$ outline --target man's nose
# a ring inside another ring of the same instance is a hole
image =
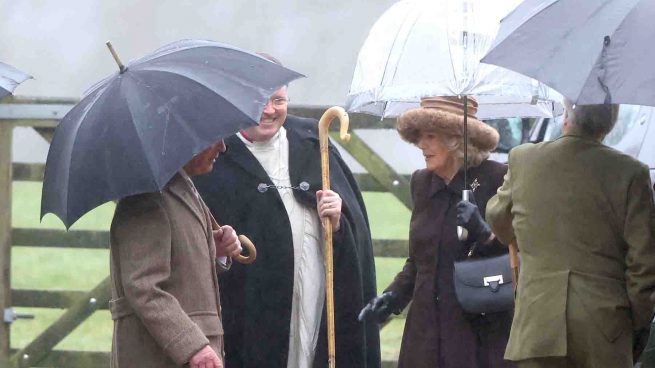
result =
[[[273,103],[269,100],[265,106],[264,107],[263,113],[267,114],[271,114],[275,112],[275,110],[273,107]]]
[[[217,146],[219,153],[223,153],[227,151],[227,148],[225,143],[223,139],[221,139],[217,144]]]

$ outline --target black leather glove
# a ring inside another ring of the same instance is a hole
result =
[[[483,245],[489,239],[492,233],[491,229],[481,215],[472,192],[470,194],[469,201],[461,200],[457,205],[457,225],[466,228],[468,232],[468,237],[465,243],[477,242]]]
[[[394,312],[393,307],[396,303],[398,298],[395,292],[387,291],[371,300],[359,313],[358,320],[362,321],[366,319],[373,320],[378,323],[382,323],[387,320],[390,314]]]

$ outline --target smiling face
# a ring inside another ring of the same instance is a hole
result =
[[[416,144],[422,151],[425,161],[427,169],[448,181],[453,177],[459,169],[459,164],[455,154],[455,150],[448,147],[443,138],[437,134],[430,132],[421,132]]]
[[[264,109],[260,120],[258,126],[250,128],[245,131],[248,138],[255,142],[268,141],[277,133],[284,123],[287,117],[288,98],[287,91],[287,87],[283,86],[272,94]]]
[[[222,138],[221,139],[196,155],[188,162],[184,165],[184,169],[188,176],[194,176],[208,173],[212,171],[214,163],[220,154],[226,151],[226,146]]]

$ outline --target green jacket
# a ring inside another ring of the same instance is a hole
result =
[[[648,298],[655,290],[655,212],[648,168],[634,159],[591,139],[568,135],[551,142],[521,145],[512,150],[509,157],[509,170],[502,186],[488,204],[485,217],[503,244],[516,240],[521,255],[521,265],[515,314],[505,357],[511,360],[567,355],[567,316],[572,306],[571,297],[575,294],[588,316],[589,328],[596,328],[611,343],[623,333],[629,333],[647,327],[653,315],[653,302]]]

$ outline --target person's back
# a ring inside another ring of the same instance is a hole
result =
[[[518,363],[520,367],[632,367],[633,336],[647,327],[652,317],[653,305],[649,298],[655,289],[655,213],[648,168],[632,158],[602,144],[602,137],[610,131],[613,123],[600,127],[596,134],[585,134],[585,121],[577,127],[571,122],[564,136],[552,142],[522,145],[511,151],[509,159],[509,173],[498,193],[488,204],[487,217],[494,231],[504,244],[516,240],[522,257],[514,321],[505,357]],[[604,124],[602,107],[590,107],[587,114]]]
[[[624,286],[625,258],[628,246],[624,237],[624,228],[628,207],[627,196],[635,179],[647,180],[648,169],[636,160],[596,141],[579,136],[568,135],[551,142],[518,147],[511,155],[512,169],[511,174],[517,184],[512,189],[512,200],[516,204],[513,208],[515,233],[521,252],[522,268],[526,271],[571,271],[612,278]]]

